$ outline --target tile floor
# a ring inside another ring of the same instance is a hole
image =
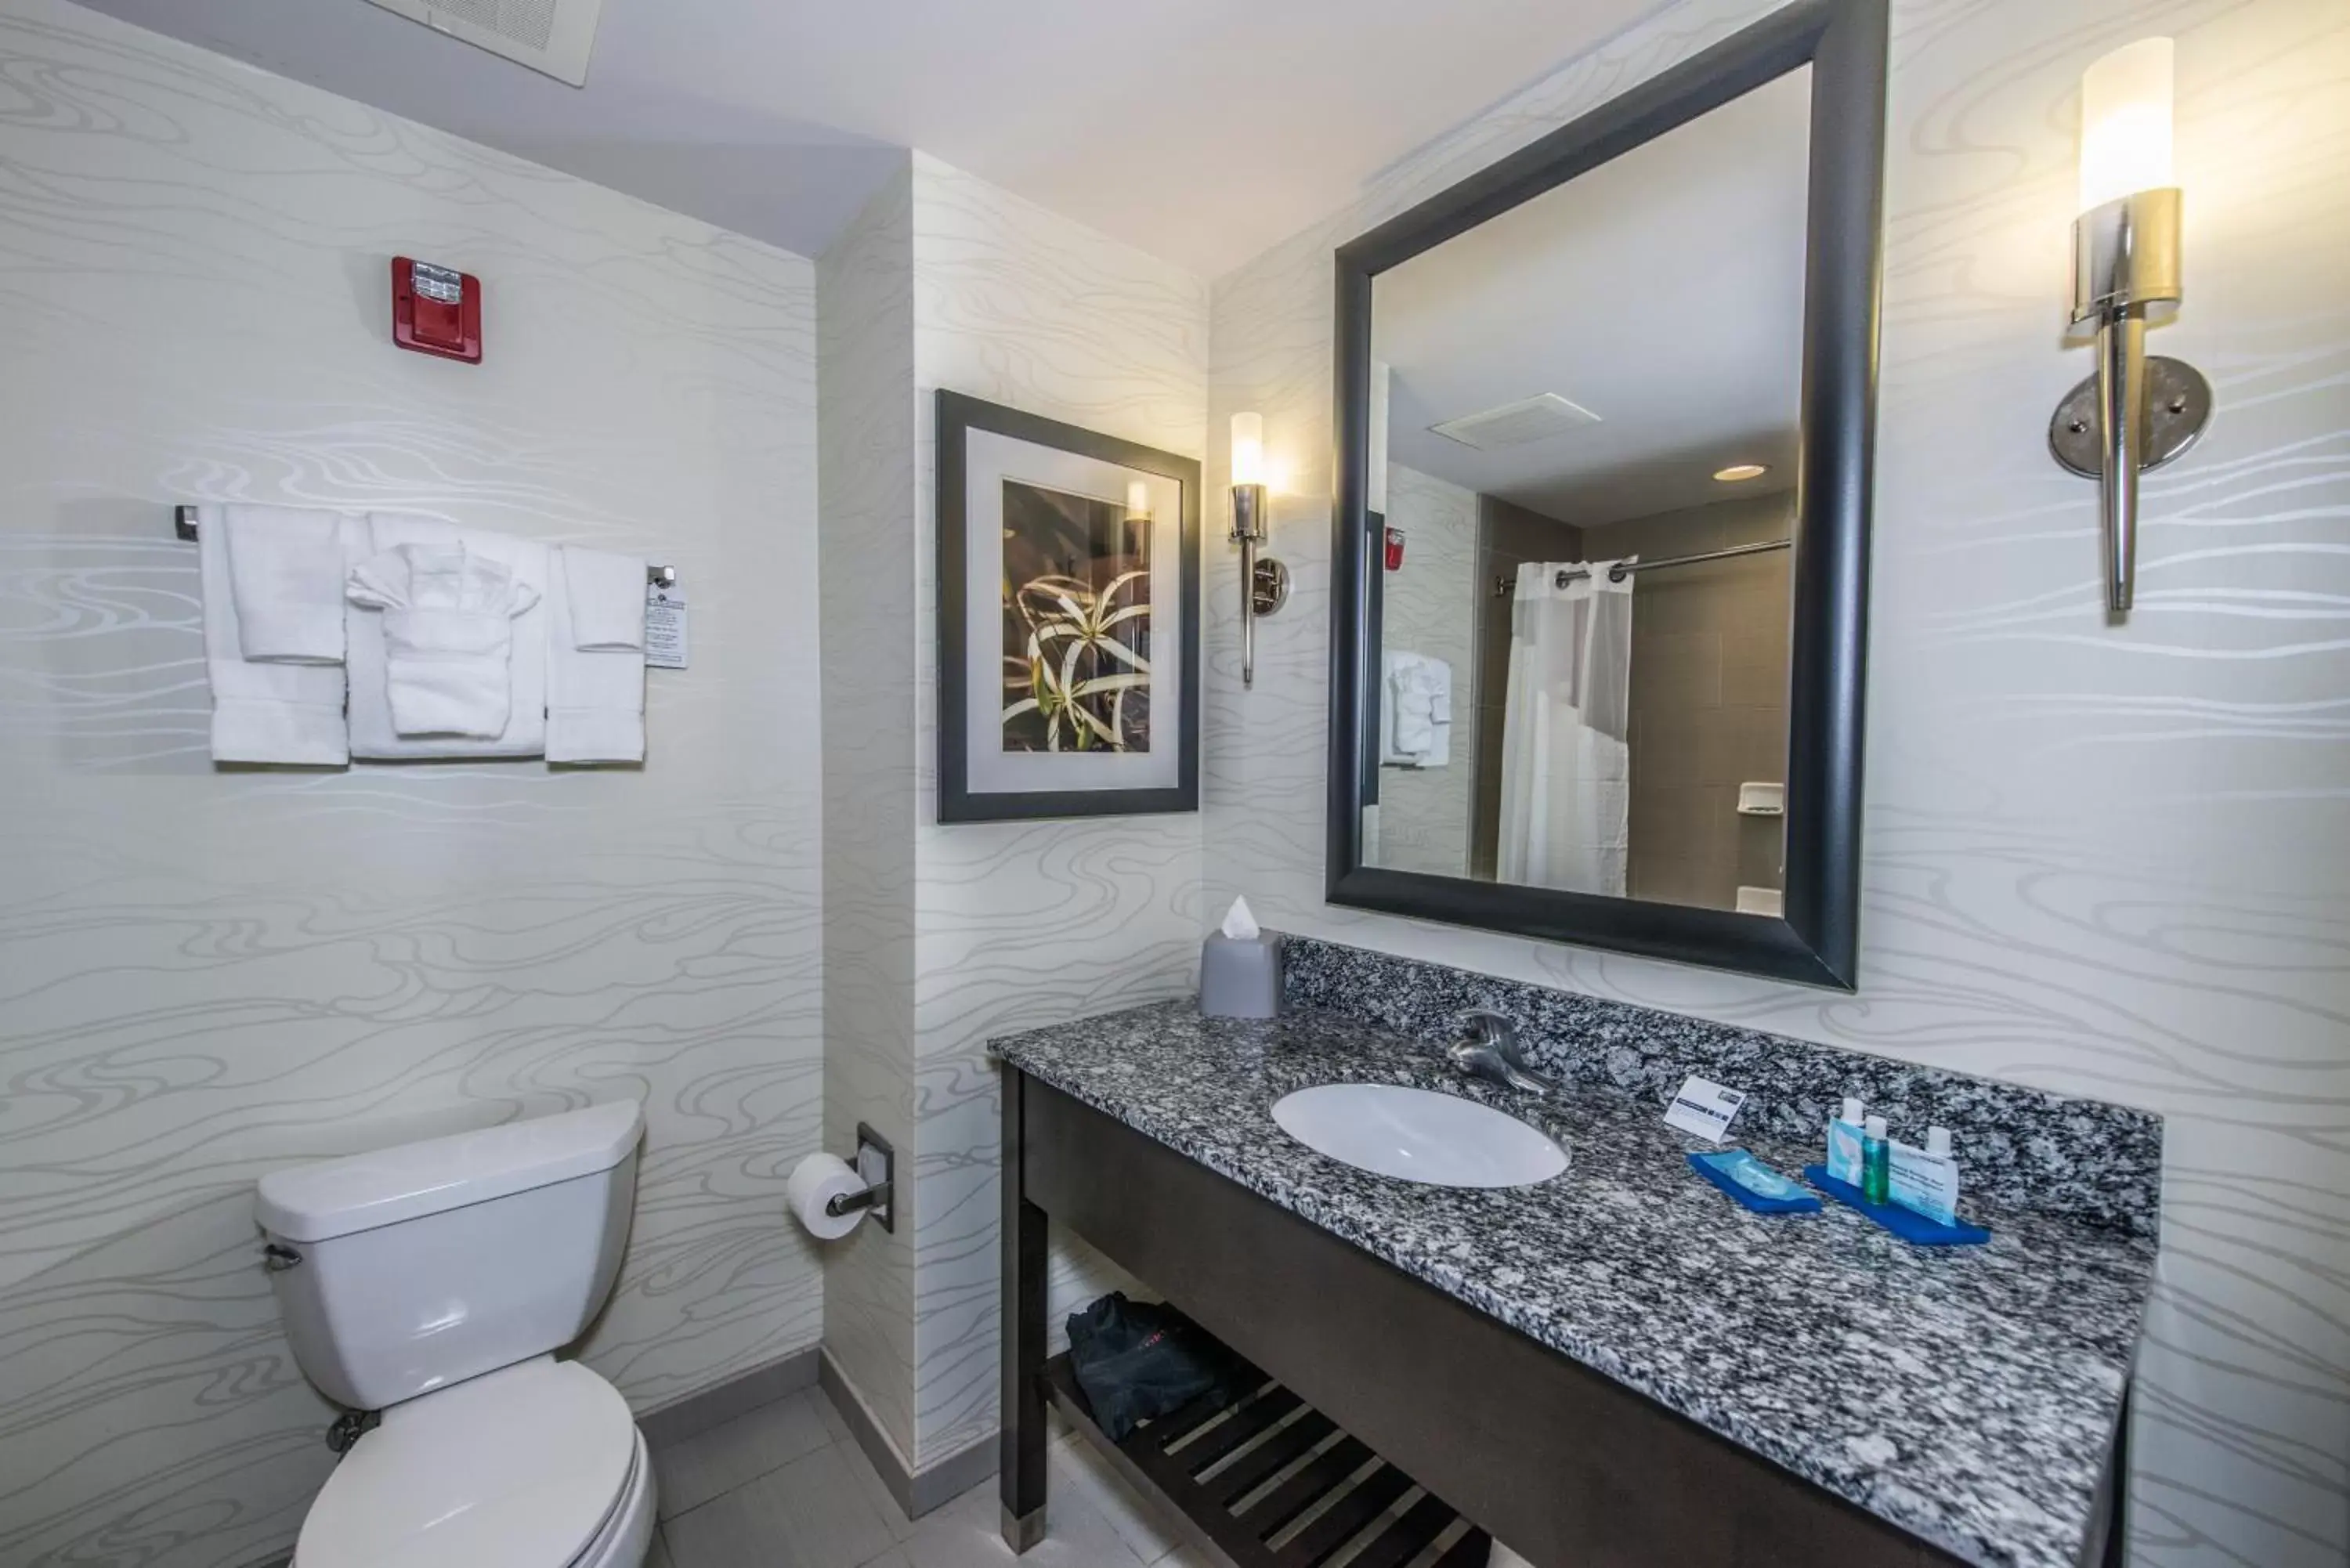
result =
[[[1000,1541],[994,1478],[918,1521],[910,1521],[898,1507],[825,1394],[809,1388],[654,1453],[660,1525],[647,1568],[1005,1568],[1016,1561],[1026,1568],[1204,1568],[1173,1529],[1076,1436],[1062,1431],[1052,1444],[1048,1539],[1017,1560]]]

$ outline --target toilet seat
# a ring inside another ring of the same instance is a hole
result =
[[[650,1517],[650,1479],[633,1419],[617,1389],[583,1366],[541,1357],[393,1406],[344,1459],[314,1501],[296,1543],[296,1568],[573,1568],[574,1564],[632,1562],[611,1552],[634,1522],[615,1518],[633,1508]]]

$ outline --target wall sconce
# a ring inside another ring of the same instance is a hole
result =
[[[2138,473],[2169,462],[2189,448],[2209,421],[2212,401],[2210,384],[2196,369],[2178,359],[2144,355],[2144,335],[2149,314],[2168,317],[2182,299],[2180,231],[2181,192],[2173,182],[2173,43],[2152,37],[2126,47],[2095,62],[2083,76],[2079,211],[2074,225],[2074,324],[2096,323],[2097,371],[2061,400],[2050,426],[2051,449],[2058,462],[2077,474],[2100,480],[2106,606],[2115,614],[2131,609],[2134,591]]]
[[[1288,568],[1276,559],[1258,556],[1258,549],[1269,541],[1270,510],[1264,471],[1262,417],[1255,412],[1234,413],[1231,425],[1231,445],[1232,521],[1231,539],[1241,546],[1243,666],[1243,687],[1253,687],[1256,618],[1275,614],[1285,602],[1289,590]]]

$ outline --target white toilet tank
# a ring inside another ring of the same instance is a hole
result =
[[[269,1241],[273,1283],[291,1345],[305,1374],[330,1399],[357,1409],[378,1409],[557,1348],[578,1337],[605,1301],[619,1266],[632,1211],[641,1109],[630,1100],[272,1173],[259,1183],[257,1218]]]

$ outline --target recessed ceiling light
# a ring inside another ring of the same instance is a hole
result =
[[[1725,483],[1739,483],[1761,477],[1769,471],[1766,465],[1749,463],[1742,463],[1726,467],[1715,472],[1712,476],[1716,481]]]

